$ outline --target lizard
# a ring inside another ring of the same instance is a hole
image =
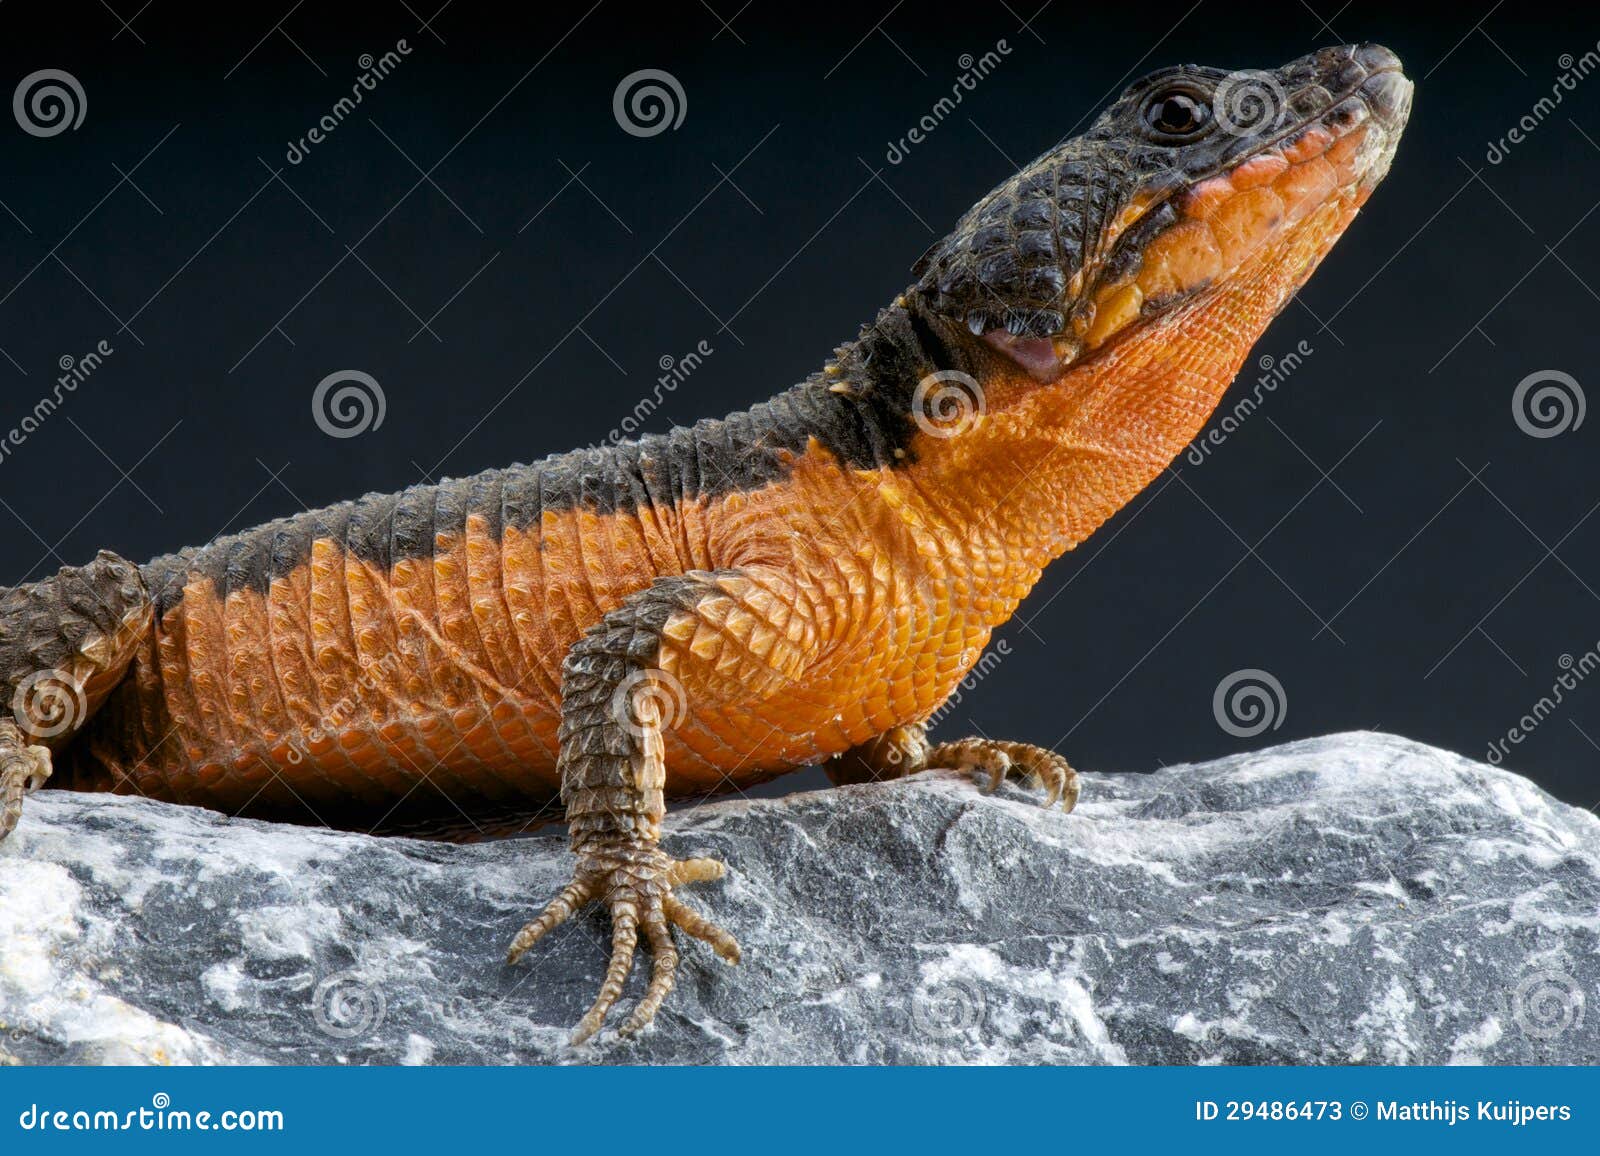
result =
[[[1054,558],[1075,547],[1159,475],[1202,428],[1256,341],[1344,232],[1389,168],[1410,110],[1412,86],[1392,51],[1368,44],[1325,48],[1270,70],[1167,67],[1131,84],[1082,134],[1057,144],[984,197],[913,266],[914,282],[801,384],[725,418],[295,515],[136,566],[114,553],[0,594],[0,685],[13,710],[0,724],[0,839],[16,827],[26,794],[40,786],[125,793],[256,817],[436,838],[478,838],[564,817],[576,862],[570,884],[513,938],[508,963],[591,902],[610,914],[612,951],[598,996],[572,1035],[578,1045],[603,1028],[644,944],[653,956],[647,984],[621,1031],[645,1028],[673,989],[680,958],[676,929],[737,963],[736,939],[679,897],[679,887],[724,876],[720,861],[671,858],[659,845],[667,800],[704,796],[821,763],[836,784],[895,777],[938,765],[987,776],[1032,775],[1069,811],[1079,794],[1077,773],[1056,751],[987,737],[933,744],[925,727]]]

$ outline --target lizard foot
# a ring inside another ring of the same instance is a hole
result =
[[[996,790],[1009,773],[1037,777],[1049,791],[1044,806],[1050,807],[1061,801],[1064,810],[1070,812],[1076,804],[1080,790],[1078,776],[1064,758],[1052,751],[1023,743],[974,738],[936,745],[927,753],[925,766],[934,767],[949,767],[965,772],[980,771],[989,775],[989,790]]]
[[[926,760],[930,747],[921,724],[912,724],[894,728],[829,759],[822,768],[835,786],[892,780],[921,771],[931,764]]]
[[[50,751],[45,747],[28,745],[16,724],[7,721],[0,724],[0,841],[4,840],[16,826],[20,817],[25,795],[37,790],[52,774]]]
[[[650,1023],[675,984],[679,956],[671,931],[673,926],[708,943],[730,965],[740,962],[740,947],[729,933],[681,902],[672,892],[676,885],[720,879],[727,872],[724,863],[709,859],[673,860],[663,852],[654,849],[609,851],[582,856],[571,884],[517,935],[508,953],[508,963],[516,963],[534,943],[592,901],[605,901],[613,920],[612,957],[597,999],[575,1029],[571,1042],[576,1047],[598,1033],[630,974],[641,929],[653,952],[653,967],[648,989],[621,1030],[623,1035],[632,1035]]]

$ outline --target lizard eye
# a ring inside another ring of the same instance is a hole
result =
[[[1146,103],[1142,113],[1142,121],[1149,134],[1162,143],[1180,143],[1198,136],[1209,124],[1212,113],[1205,101],[1190,91],[1169,88],[1153,93]]]

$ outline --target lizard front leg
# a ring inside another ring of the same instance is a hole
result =
[[[16,724],[10,720],[0,721],[0,842],[14,830],[21,814],[24,796],[38,789],[51,776],[52,768],[49,749],[39,745],[29,745]]]
[[[678,958],[671,927],[708,942],[727,962],[737,963],[741,954],[733,937],[674,896],[676,885],[721,878],[726,866],[710,859],[673,860],[658,848],[664,810],[665,765],[662,732],[682,722],[681,714],[732,701],[756,701],[798,676],[815,648],[815,630],[792,581],[774,570],[753,567],[664,578],[625,601],[574,644],[563,666],[559,767],[572,847],[578,858],[572,883],[514,939],[508,959],[514,963],[545,934],[592,901],[604,902],[613,920],[612,958],[597,999],[576,1028],[572,1043],[580,1044],[599,1031],[626,982],[641,933],[654,953],[651,983],[622,1030],[629,1035],[648,1024],[674,985]]]
[[[124,676],[151,620],[151,601],[137,566],[107,550],[86,565],[62,567],[55,575],[15,588],[0,589],[0,712],[9,716],[0,721],[0,841],[18,825],[25,795],[37,790],[52,774],[52,749],[58,750],[85,724],[111,689]]]
[[[983,738],[972,738],[930,746],[921,723],[896,727],[829,760],[823,767],[834,785],[888,780],[907,776],[929,768],[947,767],[965,772],[982,772],[988,776],[990,790],[996,789],[1008,774],[1038,778],[1047,789],[1045,806],[1053,806],[1059,801],[1070,813],[1079,797],[1078,775],[1064,758],[1052,751],[1028,744]]]

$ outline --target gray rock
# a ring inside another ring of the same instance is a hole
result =
[[[668,849],[728,860],[730,879],[686,892],[742,940],[746,963],[728,969],[699,942],[686,941],[680,983],[653,1029],[634,1042],[609,1032],[579,1051],[563,1043],[601,981],[608,925],[597,911],[572,921],[511,969],[501,959],[513,932],[565,883],[571,860],[559,836],[460,847],[281,827],[137,800],[47,792],[30,799],[21,827],[0,854],[0,1047],[21,1062],[527,1063],[532,1062],[1597,1063],[1600,1045],[1600,819],[1557,802],[1518,776],[1389,736],[1358,732],[1146,775],[1088,775],[1077,813],[1048,812],[1021,786],[987,797],[958,775],[935,771],[905,782],[700,806],[670,819]],[[641,991],[641,965],[613,1022]]]

